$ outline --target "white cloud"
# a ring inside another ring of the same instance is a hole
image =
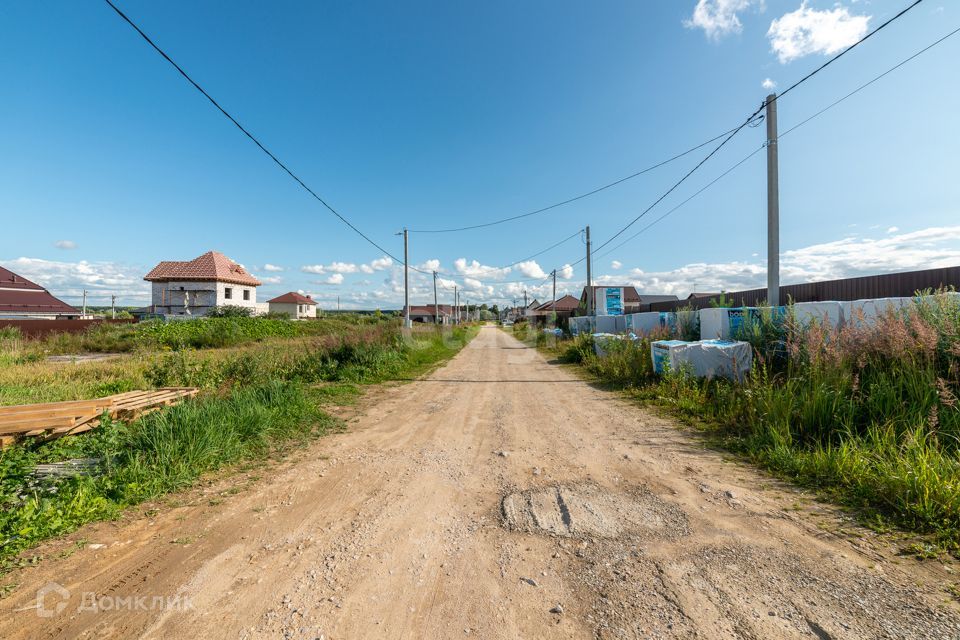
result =
[[[262,283],[267,284],[279,284],[283,282],[283,278],[279,276],[259,276],[258,278]]]
[[[536,261],[532,260],[527,261],[516,264],[516,269],[524,276],[528,278],[545,278],[547,275]]]
[[[509,267],[501,268],[484,265],[475,260],[468,263],[465,258],[459,258],[454,261],[454,267],[458,274],[469,276],[486,280],[501,280],[512,271]]]
[[[371,274],[375,272],[374,271],[373,267],[367,264],[360,264],[359,267],[360,271],[367,274]]]
[[[344,279],[344,275],[341,273],[334,273],[327,278],[322,284],[333,285],[339,285],[343,283]]]
[[[770,40],[772,51],[777,54],[779,61],[784,64],[796,59],[812,54],[830,55],[838,52],[853,44],[866,34],[871,16],[859,15],[852,15],[847,8],[838,4],[831,10],[818,10],[809,8],[805,0],[799,8],[772,21],[767,35]]]
[[[55,247],[62,250],[71,250],[77,248],[77,243],[71,240],[59,240],[54,243]]]
[[[373,260],[370,264],[370,266],[373,270],[378,271],[386,270],[392,266],[394,262],[390,257],[385,256],[378,259]]]
[[[338,262],[334,262],[326,267],[327,271],[339,274],[348,274],[357,272],[358,268],[356,264],[352,263]]]
[[[418,266],[419,269],[427,271],[434,271],[439,270],[440,266],[440,261],[437,259],[430,259]]]
[[[570,280],[574,274],[574,269],[570,264],[566,264],[557,270],[557,277],[566,280]]]
[[[613,260],[611,263],[611,268],[615,270],[618,270],[622,268],[622,264],[621,262],[617,260]]]
[[[263,268],[265,271],[272,272],[280,272],[284,271],[284,267],[274,265],[269,263],[265,263]]]
[[[322,274],[326,273],[326,268],[322,265],[316,264],[318,265],[305,265],[301,266],[301,271],[307,273],[318,274]]]
[[[762,81],[761,85],[763,89],[770,91],[777,87],[777,83],[770,78],[766,78]]]
[[[759,10],[763,10],[764,6],[763,0],[698,0],[692,16],[683,23],[688,28],[702,28],[709,39],[716,41],[729,34],[742,32],[742,25],[738,14],[755,5]]]
[[[892,226],[887,229],[887,233],[889,234],[891,233],[895,233],[899,231],[899,228],[896,226]]]
[[[63,297],[67,303],[78,303],[85,288],[88,292],[88,300],[95,304],[109,302],[110,295],[117,295],[119,300],[126,301],[135,300],[140,303],[146,303],[149,297],[150,285],[142,279],[147,270],[141,266],[126,265],[113,262],[64,262],[25,257],[0,261],[3,266],[51,291],[53,295]]]

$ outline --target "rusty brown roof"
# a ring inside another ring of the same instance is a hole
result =
[[[144,280],[154,282],[164,282],[181,280],[198,281],[218,281],[251,286],[258,286],[262,283],[248,273],[244,268],[231,260],[223,254],[215,251],[210,251],[190,261],[162,261],[145,276]]]
[[[79,315],[79,311],[73,307],[52,296],[46,289],[0,266],[0,313],[30,314],[35,313],[46,314]]]
[[[268,303],[287,303],[300,304],[317,305],[316,301],[308,296],[305,296],[295,292],[288,292],[268,301]]]

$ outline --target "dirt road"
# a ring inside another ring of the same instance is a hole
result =
[[[943,588],[952,581],[948,567],[894,556],[881,542],[833,533],[845,522],[825,508],[793,508],[801,496],[706,448],[668,422],[588,385],[494,327],[488,327],[451,362],[425,380],[384,390],[345,433],[319,440],[301,459],[264,470],[262,478],[220,502],[195,491],[185,505],[120,522],[94,525],[41,550],[51,558],[14,576],[21,586],[1,603],[1,638],[430,638],[960,638],[960,616]],[[37,610],[37,590],[54,581],[70,593],[51,587]],[[78,551],[74,539],[92,542]]]

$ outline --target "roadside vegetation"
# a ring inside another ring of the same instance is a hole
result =
[[[547,347],[560,361],[579,364],[594,378],[616,388],[623,388],[637,400],[664,408],[702,428],[724,445],[780,476],[813,488],[855,509],[866,522],[880,528],[893,525],[930,536],[938,548],[960,553],[960,301],[943,293],[919,300],[907,311],[886,313],[871,323],[853,322],[838,330],[814,322],[802,327],[788,316],[781,319],[765,316],[742,337],[754,347],[754,367],[747,379],[738,384],[725,380],[699,380],[679,372],[660,377],[653,373],[649,342],[674,335],[653,335],[609,344],[607,357],[595,357],[590,335],[561,341]]]
[[[0,370],[0,405],[89,398],[130,390],[167,386],[196,386],[202,390],[197,398],[126,424],[107,422],[89,433],[46,442],[31,438],[0,451],[0,569],[8,567],[18,553],[44,539],[69,532],[88,522],[116,517],[125,508],[189,486],[205,473],[247,460],[258,460],[340,427],[339,421],[322,410],[325,405],[348,403],[362,394],[363,385],[414,378],[456,353],[477,333],[474,326],[441,331],[425,326],[403,335],[398,319],[339,316],[335,319],[310,322],[232,318],[247,336],[258,336],[231,347],[189,348],[180,343],[176,350],[136,348],[127,356],[113,360],[80,364],[45,362],[29,355],[57,342],[57,338],[32,344],[13,335],[0,336],[0,349],[6,359]],[[44,477],[36,473],[37,465],[70,460],[89,461],[82,472],[72,476]],[[172,332],[207,332],[203,325],[218,326],[224,318],[169,323]],[[294,327],[284,338],[264,330],[278,323]],[[137,336],[167,331],[152,324]],[[100,340],[81,336],[69,340]]]

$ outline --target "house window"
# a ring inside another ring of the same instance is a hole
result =
[[[232,288],[227,286],[224,290],[224,298],[227,299],[232,299]]]
[[[250,299],[250,290],[248,289],[244,289],[243,292],[243,300],[245,301],[249,301]]]

